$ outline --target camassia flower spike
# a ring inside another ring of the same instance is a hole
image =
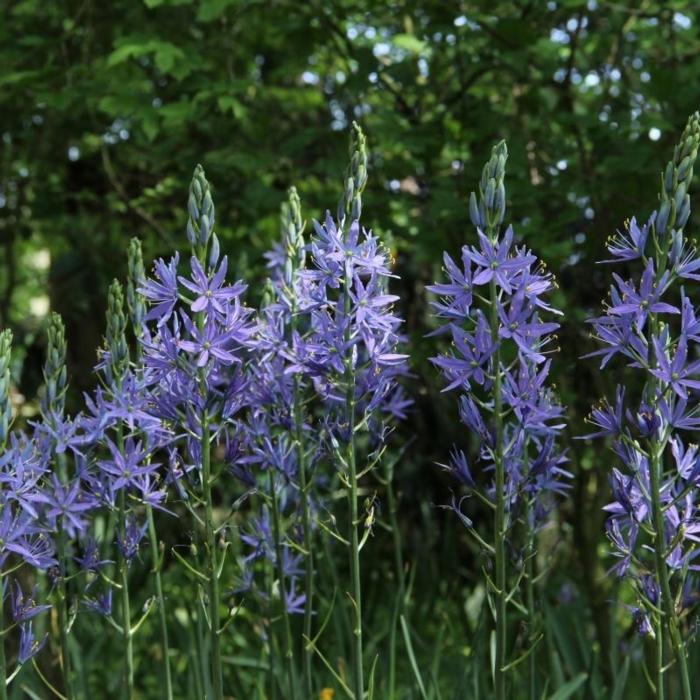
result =
[[[592,411],[590,419],[596,430],[585,438],[610,437],[616,459],[611,478],[613,501],[604,508],[609,516],[605,527],[617,561],[613,570],[633,585],[639,603],[632,609],[634,622],[641,634],[655,635],[657,650],[653,684],[657,697],[663,697],[668,684],[672,696],[691,700],[690,676],[681,620],[691,603],[682,595],[693,571],[697,570],[698,512],[700,501],[694,446],[686,443],[682,433],[699,427],[700,360],[695,359],[698,340],[697,312],[683,290],[684,280],[698,280],[700,257],[683,232],[690,214],[689,188],[700,141],[700,115],[692,114],[672,158],[662,174],[659,206],[641,228],[634,218],[607,243],[613,259],[604,262],[624,261],[635,271],[629,281],[616,274],[603,315],[590,320],[595,338],[602,347],[589,355],[602,357],[601,369],[616,357],[624,358],[628,367],[643,380],[641,393],[634,395],[619,384],[614,406],[605,400]]]
[[[495,580],[488,579],[489,593],[494,598],[495,624],[494,682],[496,699],[506,698],[507,602],[515,592],[509,592],[507,541],[521,536],[526,550],[522,563],[528,609],[531,645],[538,643],[537,617],[533,602],[535,534],[549,516],[553,496],[565,492],[569,475],[562,465],[567,461],[554,440],[564,426],[563,409],[547,384],[556,322],[542,320],[541,312],[558,314],[545,300],[555,282],[529,249],[515,245],[515,233],[510,225],[502,232],[506,205],[504,180],[507,151],[505,142],[498,143],[483,171],[478,194],[472,192],[469,209],[477,244],[463,246],[458,263],[446,252],[443,257],[446,279],[427,288],[438,298],[431,302],[436,316],[443,323],[431,335],[449,335],[452,341],[451,351],[431,359],[447,380],[444,391],[459,390],[461,421],[482,440],[478,460],[490,479],[484,487],[462,449],[455,448],[447,465],[442,465],[468,493],[478,496],[493,511],[494,521],[490,536],[480,534],[481,528],[461,511],[463,499],[454,498],[451,506],[494,563]],[[530,650],[532,684],[536,684],[533,649]]]

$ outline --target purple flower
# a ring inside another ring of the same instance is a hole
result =
[[[43,647],[49,635],[45,635],[42,640],[37,640],[33,632],[32,622],[25,622],[20,627],[20,640],[18,654],[18,663],[21,665],[26,663],[38,653]]]
[[[86,597],[84,600],[85,607],[92,611],[107,617],[112,615],[112,587],[108,586],[105,591],[99,594],[94,598],[90,598]]]
[[[697,375],[700,370],[700,359],[687,364],[687,339],[682,333],[676,347],[672,361],[667,353],[667,344],[663,337],[653,337],[653,344],[659,369],[652,369],[651,373],[670,386],[681,399],[688,399],[687,389],[700,389],[700,380],[690,378]]]
[[[197,296],[190,308],[194,312],[216,313],[225,318],[227,312],[228,304],[233,300],[238,298],[245,290],[247,286],[240,281],[232,286],[224,285],[228,266],[227,258],[225,255],[218,269],[207,275],[197,258],[192,256],[191,260],[192,280],[181,276],[178,278],[181,284]]]
[[[670,282],[670,274],[665,271],[660,280],[656,281],[653,261],[649,259],[642,276],[638,293],[631,282],[624,282],[617,274],[613,275],[617,283],[621,297],[621,302],[616,303],[609,308],[608,313],[615,315],[633,315],[637,331],[641,331],[644,327],[649,313],[661,313],[680,314],[679,309],[660,300]]]
[[[579,439],[591,439],[604,436],[616,436],[620,434],[623,428],[623,412],[624,408],[625,386],[618,385],[616,391],[616,399],[614,407],[609,404],[607,399],[603,399],[598,407],[593,409],[587,421],[600,429],[596,432],[583,436]]]
[[[473,334],[454,324],[450,325],[454,346],[458,355],[447,355],[431,358],[432,362],[444,372],[452,380],[442,391],[448,391],[460,386],[468,386],[471,378],[479,385],[483,385],[487,379],[488,362],[495,350],[488,325],[483,314],[479,312],[476,330]]]
[[[443,253],[444,269],[450,280],[446,283],[438,283],[426,287],[427,290],[443,298],[444,301],[436,302],[431,302],[437,316],[460,321],[469,314],[473,298],[473,289],[471,263],[467,246],[462,248],[462,262],[463,268],[458,267],[447,252]]]
[[[19,583],[15,581],[15,593],[9,592],[11,613],[13,619],[15,623],[24,623],[46,611],[50,610],[52,606],[44,604],[36,604],[36,597],[37,589],[36,585],[30,594],[25,595]]]
[[[513,339],[520,351],[537,363],[543,362],[546,357],[539,351],[543,345],[541,338],[549,335],[558,328],[559,324],[551,322],[542,324],[533,313],[533,307],[525,300],[525,287],[521,286],[510,300],[507,309],[499,302],[498,313],[501,323],[499,330],[499,337],[503,339]]]
[[[480,250],[472,247],[466,255],[469,260],[479,268],[473,278],[473,285],[484,285],[495,279],[499,286],[509,295],[512,291],[511,280],[520,272],[528,268],[535,259],[530,253],[523,256],[509,256],[513,240],[513,229],[509,225],[502,240],[496,245],[480,230],[477,231],[480,244]]]
[[[179,255],[177,251],[167,264],[161,259],[155,262],[154,271],[156,279],[146,279],[138,291],[151,302],[152,307],[146,315],[146,321],[156,319],[158,328],[168,321],[173,313],[178,302],[178,282],[177,267],[179,263]]]
[[[100,560],[100,549],[96,540],[89,536],[83,543],[83,552],[81,556],[74,558],[82,570],[93,573],[98,573],[103,566],[113,563],[111,560]]]
[[[654,212],[649,219],[647,223],[640,228],[637,223],[635,216],[627,223],[624,232],[618,231],[608,244],[607,248],[610,254],[614,256],[613,260],[600,261],[605,263],[614,262],[635,260],[644,256],[648,235],[656,217],[656,212]]]
[[[453,448],[450,456],[450,460],[449,464],[438,464],[451,474],[461,483],[470,487],[474,487],[475,483],[471,474],[464,451]]]
[[[296,579],[292,578],[285,591],[285,605],[286,611],[290,614],[304,614],[306,595],[302,592],[297,592]]]
[[[74,479],[65,486],[56,475],[52,475],[49,485],[45,494],[48,507],[46,515],[50,522],[59,521],[70,537],[76,536],[76,534],[85,532],[89,523],[85,515],[98,506],[98,500],[84,491],[82,482],[78,479]]]
[[[127,519],[123,532],[118,533],[117,538],[117,547],[126,561],[130,564],[137,554],[139,549],[140,544],[146,531],[148,524],[139,525],[134,518],[130,515]]]
[[[111,490],[116,491],[124,488],[131,489],[140,489],[142,477],[151,475],[158,469],[159,464],[148,461],[148,454],[143,450],[141,442],[137,442],[129,436],[121,449],[111,440],[106,438],[105,443],[111,452],[111,459],[98,461],[98,466],[110,481]]]

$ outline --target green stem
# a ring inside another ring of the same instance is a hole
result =
[[[396,644],[398,621],[404,610],[405,598],[405,585],[403,569],[402,546],[401,536],[397,516],[397,501],[393,486],[393,462],[387,461],[386,485],[387,501],[392,534],[394,553],[394,562],[398,585],[398,589],[391,626],[389,643],[390,647],[389,658],[388,700],[394,700],[396,693]]]
[[[161,571],[161,564],[159,547],[152,508],[149,504],[146,508],[153,566],[152,572],[155,578],[156,595],[159,612],[162,651],[164,663],[165,686],[164,691],[164,697],[168,700],[172,700],[172,681],[169,654],[169,645],[166,610],[162,584]]]
[[[271,700],[277,700],[277,691],[276,670],[277,664],[276,660],[275,637],[275,631],[272,623],[273,613],[271,602],[273,597],[274,571],[273,563],[268,560],[265,569],[266,586],[269,604],[267,614],[267,632],[268,644],[269,666],[268,678],[269,686],[269,696]]]
[[[121,607],[124,652],[125,676],[124,696],[129,700],[134,697],[133,646],[133,639],[131,631],[131,618],[128,573],[128,563],[124,554],[120,549],[118,562],[120,574],[122,606]],[[118,502],[118,525],[123,544],[126,541],[126,516],[125,493],[123,488],[119,493]]]
[[[199,663],[199,672],[198,676],[204,689],[204,698],[211,698],[212,694],[212,683],[210,666],[208,652],[208,639],[205,631],[204,618],[201,607],[197,606],[194,614],[196,622],[196,638],[197,656]],[[201,587],[197,584],[198,588],[197,592],[198,596],[202,594]]]
[[[299,376],[295,374],[293,399],[294,429],[301,494],[303,539],[305,554],[304,559],[305,567],[304,578],[305,600],[303,628],[303,636],[311,640],[314,586],[314,562],[309,503],[309,486],[307,482],[307,474],[306,455],[303,436],[303,419],[301,407],[301,389]],[[313,694],[313,681],[312,670],[313,650],[305,644],[303,652],[303,680],[305,697],[311,698]]]
[[[0,638],[0,700],[8,700],[7,685],[7,666],[5,652],[5,638],[4,635]],[[0,571],[0,630],[3,630],[5,625],[4,606],[4,591],[5,579]]]
[[[61,655],[62,675],[65,693],[69,700],[73,698],[72,677],[68,643],[68,614],[67,607],[68,595],[66,579],[67,573],[66,537],[62,522],[59,519],[57,543],[58,564],[59,570],[57,592],[57,606]]]
[[[205,410],[202,419],[202,481],[205,503],[205,534],[208,563],[209,597],[208,611],[209,617],[211,649],[211,670],[213,686],[213,700],[223,700],[223,681],[220,642],[220,631],[219,588],[216,537],[213,516],[210,432],[208,415]]]
[[[282,606],[282,615],[285,637],[285,644],[284,653],[287,670],[287,675],[289,698],[296,698],[293,645],[292,640],[291,627],[286,598],[287,594],[284,571],[283,556],[283,549],[281,539],[281,530],[280,517],[277,496],[275,492],[274,474],[272,469],[269,469],[269,483],[273,522],[273,533],[275,544],[276,561],[280,595]]]
[[[655,660],[656,682],[656,698],[659,700],[664,700],[665,691],[664,688],[664,671],[663,673],[665,652],[664,649],[664,626],[662,617],[658,617],[658,621],[655,627],[656,641],[655,648],[656,656]]]
[[[349,503],[349,517],[351,549],[350,554],[350,564],[352,584],[352,591],[355,609],[355,618],[353,668],[355,699],[362,700],[364,693],[363,652],[362,633],[362,609],[359,546],[358,521],[358,491],[354,435],[351,427],[351,434],[348,440],[346,458],[349,468],[349,475],[350,487],[348,495]],[[351,418],[349,422],[350,426],[354,426],[354,395],[348,402]]]
[[[349,481],[348,497],[349,517],[350,567],[352,586],[352,594],[355,611],[355,618],[353,664],[354,691],[356,700],[363,700],[364,694],[363,647],[362,638],[362,605],[358,523],[358,484],[356,462],[355,435],[355,373],[349,353],[345,359],[344,379],[346,388],[345,409],[348,438],[346,444],[345,462],[349,471],[348,477]],[[346,268],[344,283],[344,317],[349,318],[351,300],[349,295],[352,282]],[[346,352],[350,353],[351,335],[350,324],[347,324],[344,336]]]
[[[692,700],[685,645],[679,628],[674,599],[671,590],[668,568],[665,558],[666,542],[663,513],[660,492],[663,473],[663,455],[670,436],[666,435],[662,440],[655,436],[650,442],[650,496],[652,503],[652,520],[654,531],[654,553],[657,578],[660,588],[660,599],[663,618],[660,623],[661,637],[661,661],[663,662],[663,648],[668,646],[669,641],[677,662],[681,679],[682,691],[684,700]],[[658,269],[657,276],[665,269],[671,237],[667,237],[661,250],[657,249],[656,264]],[[659,328],[657,314],[649,313],[649,327],[652,337],[658,334]],[[663,697],[662,665],[657,671],[657,697]],[[655,397],[658,391],[658,380],[652,375],[650,382],[650,397]]]
[[[506,700],[504,667],[506,662],[506,606],[507,602],[506,579],[505,526],[505,496],[504,491],[505,479],[503,457],[503,435],[500,348],[498,333],[499,323],[497,309],[498,296],[495,277],[490,282],[490,325],[492,340],[496,348],[493,355],[494,381],[493,391],[494,397],[495,447],[494,445],[496,505],[494,520],[496,584],[496,643],[494,680],[496,700]]]
[[[526,565],[525,580],[526,590],[526,602],[528,614],[529,645],[536,643],[536,615],[534,578],[535,580],[535,548],[534,541],[535,537],[531,527],[531,514],[532,504],[528,499],[526,509],[527,528]],[[538,700],[537,677],[536,663],[537,659],[536,651],[531,651],[529,658],[529,694],[530,700]]]
[[[685,648],[683,640],[679,629],[674,600],[671,590],[667,564],[665,559],[666,543],[663,514],[660,493],[663,445],[654,440],[650,473],[650,486],[652,505],[652,517],[655,534],[654,541],[654,552],[663,613],[662,630],[666,630],[679,668],[682,688],[682,695],[685,700],[692,700]]]

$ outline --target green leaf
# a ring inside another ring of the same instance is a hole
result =
[[[128,60],[133,57],[137,58],[148,52],[147,46],[143,44],[133,43],[127,43],[114,50],[107,58],[107,67],[113,67]]]
[[[235,3],[235,0],[203,0],[197,14],[197,20],[203,22],[210,22],[215,20],[223,14],[227,8]]]
[[[242,118],[246,112],[245,106],[237,99],[229,95],[223,95],[218,98],[217,102],[219,109],[223,114],[229,111],[238,119]]]
[[[550,696],[549,700],[566,700],[572,696],[586,681],[588,678],[588,673],[582,672],[557,690],[554,694]]]
[[[159,119],[157,114],[154,110],[144,114],[141,124],[147,139],[152,142],[159,131]]]
[[[426,46],[426,42],[411,34],[398,34],[393,37],[393,42],[396,47],[412,53],[419,54],[423,52]]]
[[[185,56],[184,52],[174,44],[167,42],[157,42],[155,45],[155,62],[157,67],[161,72],[166,73],[170,72],[177,61],[184,60]]]
[[[108,56],[107,67],[113,67],[134,58],[138,58],[154,53],[154,61],[157,68],[163,73],[170,73],[177,63],[183,63],[186,57],[184,51],[176,45],[170,42],[152,39],[139,41],[136,36],[123,43]]]

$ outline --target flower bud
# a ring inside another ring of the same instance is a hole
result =
[[[484,223],[481,219],[476,196],[474,192],[471,192],[469,200],[469,211],[470,219],[473,225],[478,228],[484,228]]]
[[[137,338],[141,338],[146,312],[146,307],[144,298],[138,291],[144,282],[145,276],[141,244],[139,238],[132,238],[129,244],[128,253],[127,305],[134,333]]]
[[[665,199],[662,203],[655,221],[655,231],[658,236],[663,236],[666,230],[666,229],[671,211],[671,205],[669,201]]]
[[[65,395],[67,388],[66,351],[65,327],[59,314],[53,313],[49,316],[47,330],[47,355],[43,371],[46,388],[42,403],[42,412],[46,418],[50,414],[62,415],[65,407]]]
[[[126,337],[126,318],[124,312],[124,298],[122,284],[116,278],[110,286],[108,293],[107,326],[105,338],[107,349],[110,355],[110,362],[111,378],[118,383],[126,372],[129,362],[129,352]]]
[[[3,447],[6,443],[12,418],[12,408],[10,392],[10,374],[12,335],[11,331],[8,329],[0,332],[0,447]]]
[[[678,211],[677,216],[676,225],[680,230],[685,226],[689,218],[690,214],[690,197],[687,193]]]
[[[209,254],[209,267],[213,268],[217,265],[220,255],[220,246],[217,234],[213,233],[211,239],[211,246]]]

